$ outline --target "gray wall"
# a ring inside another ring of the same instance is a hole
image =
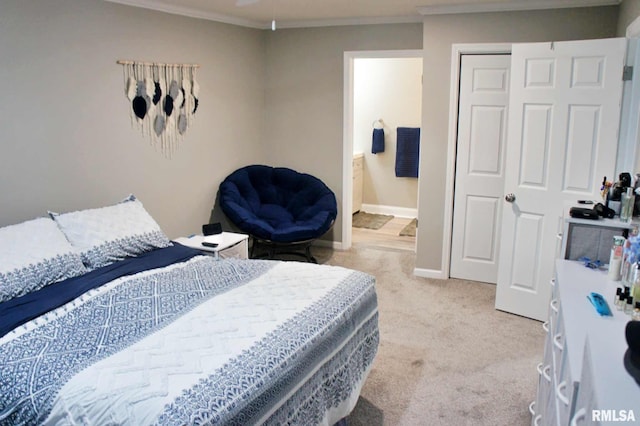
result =
[[[308,171],[323,179],[342,198],[342,96],[343,50],[408,49],[422,48],[422,24],[410,24],[279,30],[274,33],[161,13],[97,0],[2,0],[0,7],[0,130],[0,227],[45,214],[47,210],[66,211],[102,206],[119,200],[131,192],[137,195],[170,238],[197,232],[201,224],[208,221],[218,185],[231,170],[250,163],[281,165]],[[201,87],[201,105],[186,138],[171,160],[156,151],[131,123],[118,59],[199,63],[198,79]],[[340,218],[328,238],[341,241]]]
[[[339,211],[342,205],[343,108],[343,89],[344,51],[408,49],[422,49],[422,24],[407,24],[349,26],[299,29],[285,29],[267,33],[266,47],[265,136],[269,148],[266,157],[268,162],[308,171],[322,179],[337,195]],[[327,236],[335,241],[342,241],[342,222],[340,213],[335,225]]]
[[[46,214],[47,210],[62,212],[111,204],[133,192],[171,238],[196,232],[208,220],[219,182],[234,168],[264,159],[264,36],[262,31],[172,15],[95,0],[1,0],[0,9],[0,227]],[[118,59],[170,62],[199,63],[198,78],[201,88],[200,107],[183,143],[170,160],[154,149],[137,128],[131,126],[128,102],[124,94],[122,66],[115,64]]]
[[[640,14],[640,0],[623,0],[620,5],[619,10],[617,33],[618,36],[623,37],[626,35],[626,29]]]
[[[419,225],[416,268],[441,271],[444,222],[444,209],[448,134],[452,43],[486,43],[551,41],[615,37],[618,15],[618,7],[592,7],[576,9],[560,9],[544,11],[491,13],[429,16],[424,17],[424,45],[423,124],[421,149],[419,199]]]
[[[47,210],[64,211],[100,206],[117,201],[131,192],[137,195],[171,238],[195,232],[208,218],[218,185],[229,172],[242,165],[259,162],[288,166],[308,171],[322,178],[336,193],[342,205],[343,51],[425,48],[422,156],[421,160],[420,233],[417,268],[440,269],[448,117],[451,43],[466,43],[565,40],[614,36],[617,28],[618,7],[563,9],[546,12],[495,13],[425,17],[423,24],[371,25],[261,31],[123,6],[99,0],[1,0],[0,13],[0,227],[44,214]],[[201,106],[184,142],[172,159],[167,159],[131,126],[119,59],[199,63],[198,77],[201,88]],[[340,217],[329,238],[342,241]],[[637,4],[625,0],[621,8]]]

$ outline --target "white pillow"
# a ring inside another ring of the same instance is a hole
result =
[[[170,246],[171,242],[161,230],[159,226],[144,208],[141,202],[131,195],[120,203],[106,207],[59,214],[49,212],[69,241],[80,253],[87,268],[94,269],[128,257],[132,257],[155,249]]]
[[[0,303],[40,289],[50,284],[88,272],[83,263],[78,253],[67,240],[54,221],[49,218],[39,218],[18,224],[0,228]]]

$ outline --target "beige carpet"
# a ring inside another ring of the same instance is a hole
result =
[[[368,213],[363,211],[359,211],[353,215],[352,220],[352,226],[359,228],[375,229],[375,230],[379,229],[392,219],[395,216],[391,215],[376,214]]]
[[[408,426],[421,425],[529,425],[531,420],[527,407],[535,398],[537,379],[536,365],[542,360],[544,335],[539,322],[494,310],[495,285],[459,280],[433,280],[412,276],[416,254],[406,251],[360,246],[347,251],[333,251],[321,248],[313,249],[320,263],[344,266],[364,271],[375,275],[379,303],[381,342],[373,368],[364,386],[358,404],[348,419],[349,425],[404,425]]]

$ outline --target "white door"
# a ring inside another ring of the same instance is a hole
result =
[[[450,277],[497,283],[501,215],[503,202],[504,172],[508,104],[510,55],[462,55],[461,60],[458,117],[458,136],[456,152],[456,164]]]
[[[622,87],[622,74],[626,45],[625,38],[582,41],[512,45],[511,86],[505,192],[501,238],[501,250],[495,308],[543,321],[547,317],[550,288],[564,210],[578,199],[597,199],[603,176],[614,177]]]

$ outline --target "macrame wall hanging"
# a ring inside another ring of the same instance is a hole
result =
[[[123,66],[125,94],[129,101],[132,125],[138,126],[147,138],[169,158],[174,153],[191,123],[199,105],[199,86],[196,79],[196,71],[199,65],[191,64],[173,64],[151,63],[128,61],[117,61]]]

